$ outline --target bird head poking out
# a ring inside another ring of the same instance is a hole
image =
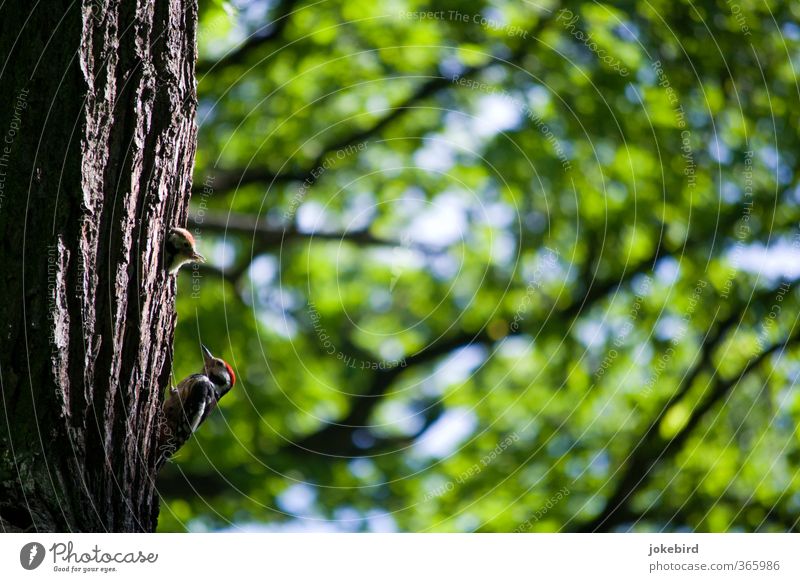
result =
[[[205,374],[217,388],[220,396],[228,392],[233,386],[236,380],[235,375],[230,365],[220,358],[215,358],[209,350],[203,344],[202,348],[204,360],[204,370]]]
[[[166,243],[166,249],[168,257],[168,269],[171,275],[177,273],[180,268],[183,264],[194,262],[205,262],[205,258],[196,251],[194,238],[188,230],[176,227],[171,230]]]

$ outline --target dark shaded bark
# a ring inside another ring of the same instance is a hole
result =
[[[194,65],[197,0],[78,1],[3,4],[0,11],[0,225],[3,266],[0,289],[0,524],[4,530],[59,531],[154,531],[157,522],[158,499],[154,491],[158,411],[170,374],[175,317],[174,288],[164,268],[162,246],[169,227],[185,222],[196,138]]]

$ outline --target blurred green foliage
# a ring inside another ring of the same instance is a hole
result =
[[[791,1],[734,0],[585,2],[463,1],[206,1],[201,2],[198,44],[199,137],[191,227],[211,265],[180,274],[175,378],[199,371],[201,340],[232,363],[240,381],[211,419],[161,475],[161,531],[275,528],[354,531],[797,530],[800,397],[797,392],[799,258],[798,113],[799,3]]]

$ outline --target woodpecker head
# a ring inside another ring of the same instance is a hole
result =
[[[215,358],[209,350],[203,344],[202,348],[204,360],[204,370],[205,374],[215,386],[221,396],[228,392],[233,386],[236,380],[235,375],[230,365],[220,358]]]
[[[196,251],[194,238],[188,230],[176,227],[170,231],[166,244],[169,262],[168,269],[171,274],[175,274],[183,264],[191,262],[204,262],[205,258]]]

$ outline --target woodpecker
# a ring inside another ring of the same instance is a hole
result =
[[[205,258],[196,251],[194,238],[188,230],[182,228],[174,227],[170,232],[166,242],[166,262],[168,270],[170,274],[176,274],[183,264],[194,262],[205,262]]]
[[[193,374],[182,380],[177,387],[172,387],[163,407],[159,433],[159,445],[160,455],[158,467],[182,447],[216,406],[220,399],[228,393],[235,383],[235,375],[230,365],[220,358],[215,358],[206,346],[201,346],[204,360],[203,373]]]

